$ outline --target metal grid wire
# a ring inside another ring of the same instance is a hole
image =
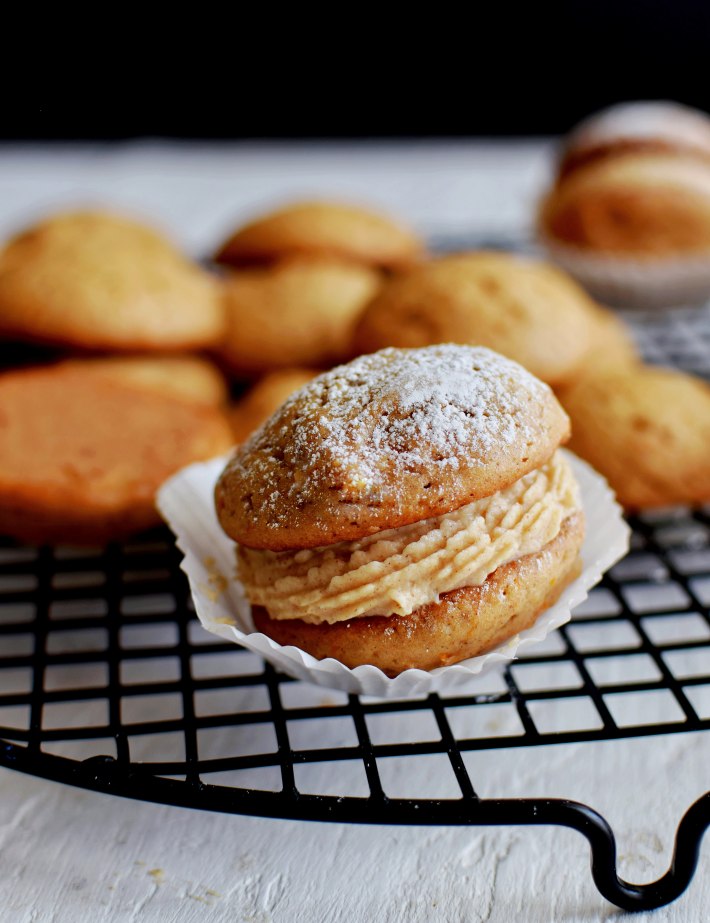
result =
[[[608,898],[628,908],[654,907],[677,896],[692,877],[700,840],[710,814],[709,795],[695,804],[680,826],[673,870],[653,886],[630,886],[616,878],[613,835],[602,818],[584,805],[535,799],[478,800],[465,758],[472,751],[694,731],[710,728],[710,511],[680,509],[635,518],[631,553],[605,577],[569,623],[508,668],[481,678],[471,692],[398,701],[351,696],[314,687],[280,675],[254,655],[208,635],[196,621],[179,553],[164,529],[131,543],[94,550],[22,546],[0,540],[0,764],[89,788],[168,803],[224,811],[297,818],[433,824],[557,823],[575,827],[591,841],[595,882]],[[710,310],[649,317],[629,315],[646,357],[710,374]],[[411,791],[405,797],[389,788],[388,761],[425,756],[441,759],[454,783],[444,798]]]
[[[166,534],[88,555],[71,549],[27,548],[4,542],[0,548],[0,737],[18,744],[17,765],[46,753],[78,759],[108,756],[138,779],[165,775],[195,784],[212,781],[214,773],[234,773],[233,786],[304,794],[296,779],[299,766],[347,760],[362,765],[364,786],[357,794],[383,794],[377,763],[380,758],[446,754],[464,798],[474,792],[460,755],[473,750],[695,731],[710,727],[710,514],[674,512],[635,519],[633,550],[592,592],[573,620],[504,671],[477,680],[484,692],[423,697],[403,701],[351,696],[297,682],[278,674],[253,654],[208,635],[195,620],[178,553]],[[417,711],[422,740],[398,740],[396,715]],[[278,772],[253,775],[249,786],[239,786],[239,773],[272,768]],[[639,695],[653,699],[653,708],[638,708]],[[318,738],[340,742],[323,750]],[[656,716],[655,724],[645,724],[644,713]],[[72,722],[80,703],[81,724]]]

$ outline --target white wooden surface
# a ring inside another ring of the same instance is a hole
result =
[[[0,920],[21,923],[157,921],[378,921],[585,921],[624,918],[598,895],[589,875],[587,843],[574,832],[552,828],[384,828],[298,823],[207,814],[128,801],[79,791],[0,769]],[[254,146],[201,147],[149,144],[84,148],[0,150],[0,233],[7,233],[46,209],[83,202],[110,203],[155,217],[194,253],[208,252],[235,221],[282,197],[318,193],[368,199],[403,215],[423,231],[453,233],[468,228],[498,232],[529,226],[531,209],[548,172],[549,144],[459,145],[346,146],[264,149]],[[472,754],[466,761],[480,795],[562,795],[589,802],[607,817],[619,837],[620,873],[634,881],[652,880],[667,868],[672,834],[687,805],[710,787],[710,735],[679,735],[627,741]],[[390,794],[456,795],[439,761],[423,758],[386,766],[385,787]],[[691,891],[673,905],[635,920],[705,921],[710,910],[710,849],[707,843]],[[409,713],[398,733],[419,735],[416,713]]]

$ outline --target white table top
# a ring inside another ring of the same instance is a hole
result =
[[[590,878],[588,845],[580,835],[562,828],[405,828],[332,825],[224,816],[140,803],[81,791],[0,769],[0,917],[17,923],[131,921],[363,921],[590,921],[610,918],[618,912],[599,896]],[[46,209],[85,203],[107,203],[150,216],[167,226],[194,254],[208,253],[234,223],[281,198],[316,194],[368,200],[402,215],[425,233],[457,234],[465,230],[505,235],[529,227],[532,207],[544,184],[549,167],[550,144],[544,143],[291,146],[127,144],[78,148],[0,148],[0,235],[22,225]],[[650,881],[666,871],[674,829],[689,804],[709,788],[710,734],[682,734],[623,741],[473,753],[467,765],[480,795],[508,797],[542,795],[579,799],[602,811],[618,837],[620,874],[633,882]],[[698,921],[706,919],[710,898],[710,851],[706,845],[692,886],[677,903],[635,920]],[[390,784],[403,793],[412,785],[452,797],[435,764],[421,758],[392,770]]]

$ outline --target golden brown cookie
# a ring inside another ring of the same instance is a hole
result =
[[[237,541],[237,567],[243,590],[254,607],[255,626],[282,644],[295,644],[318,657],[336,657],[351,667],[370,662],[392,675],[412,667],[431,669],[489,649],[532,623],[576,574],[584,527],[579,491],[567,457],[556,448],[568,433],[566,417],[549,388],[517,364],[487,349],[448,344],[413,350],[386,349],[323,374],[299,390],[237,453],[220,477],[215,494],[217,514],[224,531]]]
[[[372,616],[328,624],[314,625],[299,619],[272,619],[262,606],[253,607],[254,627],[282,645],[293,645],[320,659],[332,657],[352,668],[364,663],[375,665],[392,677],[409,668],[429,670],[448,665],[490,650],[511,636],[531,626],[540,614],[556,602],[563,590],[580,572],[579,550],[584,534],[583,517],[577,513],[566,520],[557,536],[540,551],[497,568],[481,585],[461,588],[442,595],[439,601],[420,608],[408,616]]]
[[[283,404],[288,397],[318,374],[317,370],[301,368],[288,368],[267,375],[256,383],[233,407],[230,412],[233,433],[237,443],[243,442]]]
[[[38,224],[11,240],[0,255],[0,333],[13,339],[71,346],[80,349],[159,352],[187,350],[215,344],[223,330],[224,321],[215,281],[201,269],[187,260],[167,241],[151,229],[126,218],[102,212],[75,212],[56,215]]]
[[[227,386],[223,375],[211,361],[195,356],[162,357],[122,356],[68,360],[65,364],[83,368],[101,377],[195,403],[216,406],[226,405],[228,396]]]
[[[586,376],[560,393],[560,398],[572,421],[571,448],[605,476],[625,508],[635,510],[681,503],[693,504],[710,500],[710,387],[702,380],[671,370],[639,365],[622,368],[602,368],[595,374]]]
[[[412,231],[380,213],[356,206],[334,202],[297,202],[258,218],[235,232],[222,246],[215,257],[218,262],[235,266],[271,263],[289,257],[327,257],[384,269],[394,269],[409,265],[422,257],[424,250],[423,244]]]
[[[415,347],[444,342],[487,346],[519,362],[536,375],[551,384],[558,385],[574,378],[582,366],[595,336],[595,306],[583,290],[566,275],[547,264],[506,253],[478,252],[444,257],[414,268],[391,279],[365,309],[356,329],[354,343],[356,352],[370,352],[385,346]]]
[[[220,352],[227,366],[237,375],[249,376],[281,368],[302,365],[328,367],[348,357],[354,325],[365,304],[379,289],[381,276],[369,268],[330,260],[285,261],[273,267],[240,271],[228,275],[224,285],[224,303],[227,325]]]
[[[233,441],[226,417],[216,408],[158,394],[154,391],[106,378],[73,362],[56,366],[28,369],[0,374],[0,532],[30,542],[98,543],[123,537],[160,522],[154,503],[155,491],[168,476],[186,464],[225,452]]]

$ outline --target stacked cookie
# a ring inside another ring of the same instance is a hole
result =
[[[40,223],[9,241],[0,255],[0,337],[15,344],[42,344],[53,349],[41,364],[1,372],[0,383],[0,533],[35,542],[95,543],[120,538],[160,522],[152,498],[164,479],[185,464],[226,451],[233,442],[225,409],[227,393],[224,379],[214,364],[189,352],[213,347],[222,337],[224,323],[217,285],[211,276],[180,253],[166,238],[144,224],[106,212],[63,213]],[[22,360],[22,347],[5,347],[4,353]]]
[[[252,390],[235,407],[232,414],[235,436],[241,442],[297,388],[315,374],[353,356],[353,329],[366,304],[376,295],[387,276],[414,264],[424,256],[424,246],[412,231],[382,214],[364,208],[333,202],[300,202],[266,214],[234,232],[216,252],[215,261],[226,268],[223,298],[226,317],[226,330],[219,353],[227,372],[238,379],[257,380]]]
[[[577,485],[566,457],[556,450],[569,435],[569,421],[550,388],[517,364],[487,349],[448,344],[420,349],[385,349],[324,373],[297,392],[237,452],[220,477],[215,494],[217,514],[224,531],[237,542],[238,575],[252,604],[255,627],[282,644],[295,645],[319,658],[335,657],[350,667],[372,663],[391,676],[413,667],[426,670],[453,663],[487,650],[532,624],[578,573],[584,522]]]
[[[571,133],[563,148],[554,183],[541,204],[538,221],[541,239],[554,258],[607,303],[647,307],[702,302],[710,296],[710,118],[704,113],[669,102],[640,102],[615,106],[587,119]]]

